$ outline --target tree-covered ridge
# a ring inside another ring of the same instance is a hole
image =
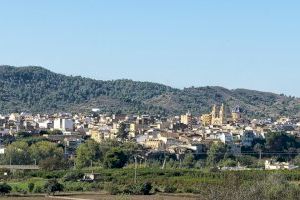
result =
[[[212,104],[219,104],[224,102],[231,108],[238,105],[242,107],[248,115],[255,116],[265,116],[300,114],[299,99],[276,94],[242,89],[230,90],[220,87],[197,87],[186,88],[182,90],[169,87],[161,84],[146,82],[140,82],[129,80],[102,81],[78,76],[67,76],[55,73],[41,67],[30,66],[24,67],[0,66],[0,113],[28,111],[33,112],[79,111],[84,111],[89,110],[93,107],[98,107],[104,112],[116,112],[120,111],[130,113],[171,114],[179,114],[190,110],[195,114],[200,114],[209,111]]]

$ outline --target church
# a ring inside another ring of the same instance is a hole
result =
[[[213,106],[212,111],[210,114],[205,114],[201,116],[201,118],[202,124],[206,126],[209,125],[221,126],[226,123],[226,119],[225,110],[224,104],[223,103],[219,109],[218,110],[216,105]]]

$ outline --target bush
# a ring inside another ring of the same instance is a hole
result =
[[[2,195],[2,196],[6,194],[9,194],[10,193],[12,189],[11,186],[7,185],[9,184],[3,183],[1,184],[0,185],[0,195]]]
[[[82,191],[81,192],[85,191],[84,186],[85,183],[79,182],[64,182],[64,190],[67,191],[74,192],[78,192]]]
[[[71,191],[69,192],[80,191],[84,192],[91,191],[97,191],[102,190],[104,189],[101,183],[91,182],[93,183],[87,182],[64,182],[64,191]]]
[[[82,179],[84,175],[82,172],[76,171],[71,171],[73,172],[69,172],[63,177],[63,181],[65,182],[70,181],[77,181]]]
[[[42,187],[40,186],[35,186],[35,189],[34,187],[33,193],[40,194],[38,193],[43,193],[44,191]]]
[[[141,195],[141,187],[138,185],[126,185],[124,189],[123,188],[123,192],[124,194],[133,195]]]
[[[219,165],[223,167],[236,167],[237,165],[236,161],[235,161],[231,159],[224,159],[220,161]]]
[[[165,185],[164,192],[167,193],[175,193],[177,190],[177,188],[173,186],[169,185],[167,185],[166,187]]]
[[[34,183],[29,183],[28,186],[28,190],[31,194],[33,192],[35,185]]]
[[[27,191],[24,189],[16,185],[17,186],[13,186],[13,191],[21,194],[27,194]]]
[[[51,194],[52,192],[53,196],[56,192],[60,192],[63,191],[63,185],[59,183],[58,182],[56,179],[51,179],[53,180],[48,180],[48,183],[47,181],[44,187],[48,194]]]
[[[133,195],[150,195],[150,191],[152,190],[152,184],[149,182],[147,182],[143,184],[142,185],[138,184],[126,186],[124,190],[123,189],[123,193]]]
[[[111,195],[116,195],[120,193],[120,191],[118,187],[119,186],[117,186],[112,183],[107,183],[106,185],[105,183],[104,190],[110,194]]]
[[[142,191],[143,195],[149,195],[151,190],[152,190],[152,184],[149,182],[147,182],[143,184],[141,188],[141,193]]]

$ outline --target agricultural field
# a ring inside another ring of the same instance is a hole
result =
[[[74,194],[72,195],[67,195],[51,197],[37,196],[33,196],[21,197],[23,196],[15,197],[5,197],[6,200],[56,200],[54,199],[61,200],[183,200],[181,199],[188,200],[194,200],[198,199],[197,196],[187,195],[169,195],[165,194],[155,195],[146,196],[138,195],[118,195],[98,194]]]
[[[270,171],[258,170],[229,172],[189,169],[179,169],[141,168],[137,169],[137,179],[135,184],[134,175],[134,169],[130,168],[118,169],[88,168],[80,170],[48,171],[37,171],[14,174],[14,177],[8,177],[3,181],[12,187],[11,195],[25,195],[21,197],[5,197],[5,199],[55,199],[49,197],[44,197],[47,192],[44,185],[51,180],[55,180],[62,186],[61,192],[54,195],[56,199],[72,199],[76,200],[85,199],[147,199],[164,199],[168,200],[179,199],[201,199],[205,200],[216,199],[231,199],[231,196],[236,195],[235,199],[242,198],[247,199],[254,195],[248,191],[261,191],[255,195],[264,195],[260,198],[269,199],[275,195],[286,195],[285,190],[289,196],[283,196],[287,199],[300,199],[300,189],[299,185],[300,177],[300,170],[290,171]],[[99,175],[98,180],[91,182],[87,182],[79,181],[83,174],[92,172]],[[30,197],[26,197],[26,195],[31,195]]]

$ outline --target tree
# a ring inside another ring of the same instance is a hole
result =
[[[124,153],[124,151],[119,148],[113,148],[107,152],[104,159],[104,167],[109,168],[123,168],[128,160],[128,156]]]
[[[75,161],[76,165],[77,168],[81,168],[91,166],[92,162],[95,162],[100,161],[101,157],[102,159],[102,153],[100,150],[99,144],[97,143],[93,140],[87,140],[87,141],[79,146],[76,151],[76,157]]]
[[[269,152],[283,152],[287,151],[291,148],[299,148],[300,146],[300,142],[293,136],[289,134],[282,132],[273,132],[266,135],[266,147]]]
[[[212,144],[208,152],[207,165],[210,166],[215,166],[219,161],[223,159],[225,154],[226,154],[226,148],[224,144],[222,143],[217,143],[215,144],[216,143]]]
[[[193,168],[195,163],[195,159],[193,154],[191,153],[187,153],[189,154],[186,154],[183,160],[183,166],[187,168]]]
[[[62,148],[57,146],[57,144],[47,141],[40,141],[30,146],[30,152],[31,158],[37,161],[37,163],[40,163],[40,161],[47,160],[47,159],[56,157],[61,160],[62,158],[63,160],[64,153]]]
[[[23,141],[17,141],[15,142],[14,142],[8,146],[5,152],[4,158],[5,162],[5,164],[21,165],[32,164],[32,161],[28,149],[29,151],[29,147],[27,143]]]
[[[60,192],[63,191],[63,185],[59,183],[56,179],[50,179],[52,180],[48,180],[45,184],[44,187],[48,194],[48,195],[53,194],[53,196],[54,196],[56,192]]]
[[[68,163],[67,160],[63,159],[60,157],[48,157],[48,158],[41,160],[39,163],[40,168],[45,170],[54,171],[52,170],[66,169],[68,167]]]
[[[118,132],[117,133],[117,137],[123,140],[127,139],[128,137],[128,132],[126,126],[127,125],[123,122],[119,124]]]
[[[2,195],[2,196],[10,193],[12,189],[11,186],[7,185],[9,184],[4,183],[0,183],[0,195]]]

